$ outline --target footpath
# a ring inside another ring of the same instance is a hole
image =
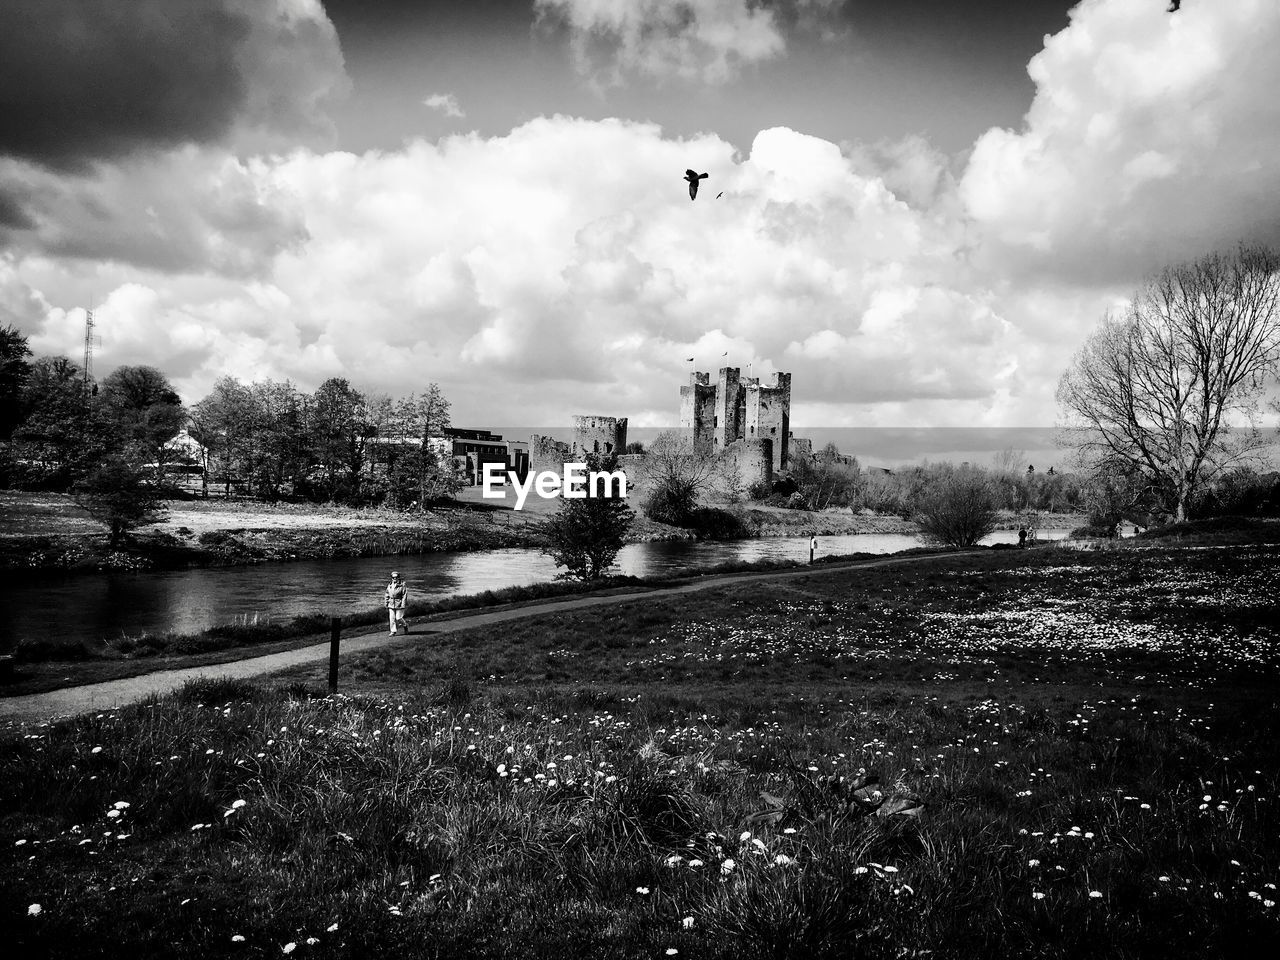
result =
[[[147,697],[170,693],[189,681],[202,678],[254,678],[303,664],[328,661],[330,645],[328,641],[289,650],[222,663],[159,671],[138,676],[7,698],[0,698],[0,720],[37,721],[117,708]],[[423,636],[453,633],[484,625],[642,599],[657,599],[751,581],[795,579],[937,559],[935,554],[870,561],[839,562],[760,572],[709,576],[672,587],[597,596],[589,595],[440,619],[426,616],[409,621],[411,634],[391,637],[379,627],[341,638],[341,656],[348,656],[397,644],[420,642]],[[946,554],[953,558],[967,554]]]

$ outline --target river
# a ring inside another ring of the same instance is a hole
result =
[[[165,632],[193,633],[217,625],[257,619],[286,620],[298,615],[320,612],[335,615],[378,607],[388,573],[395,568],[411,588],[411,600],[432,599],[550,581],[557,575],[553,562],[535,548],[494,550],[149,572],[119,572],[44,577],[0,586],[0,649],[9,649],[20,640],[87,640]],[[808,558],[808,538],[771,538],[724,542],[671,541],[627,545],[617,557],[618,572],[642,577],[703,568],[730,561]],[[921,545],[917,536],[898,534],[861,534],[819,537],[819,556],[855,553],[891,554]],[[982,542],[1017,542],[1016,531],[999,531]],[[1038,531],[1040,539],[1059,539],[1067,530]]]

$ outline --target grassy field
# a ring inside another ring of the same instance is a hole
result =
[[[715,590],[657,604],[635,601],[586,615],[559,614],[441,637],[418,637],[344,664],[344,696],[319,697],[318,673],[304,669],[269,684],[204,682],[160,702],[7,732],[0,744],[0,896],[14,946],[31,954],[65,957],[668,957],[687,958],[1252,956],[1280,936],[1276,886],[1280,872],[1280,764],[1275,597],[1280,596],[1280,548],[1254,545],[1221,548],[1009,551]]]

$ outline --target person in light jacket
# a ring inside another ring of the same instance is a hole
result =
[[[385,604],[388,612],[389,622],[389,636],[395,636],[398,629],[403,629],[405,633],[409,633],[405,620],[405,614],[408,594],[407,587],[400,578],[398,572],[392,571],[391,578],[385,590]]]

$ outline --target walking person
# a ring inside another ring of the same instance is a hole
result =
[[[385,604],[388,612],[389,622],[389,635],[394,637],[399,629],[403,629],[406,634],[409,632],[405,620],[408,592],[407,587],[397,572],[393,571],[385,591]]]
[[[818,544],[816,534],[812,534],[810,541],[810,558],[809,562],[811,565],[814,561]]]
[[[1025,548],[1028,535],[1028,531],[1025,527],[1021,527],[1018,532],[1019,542],[1019,548]]]

